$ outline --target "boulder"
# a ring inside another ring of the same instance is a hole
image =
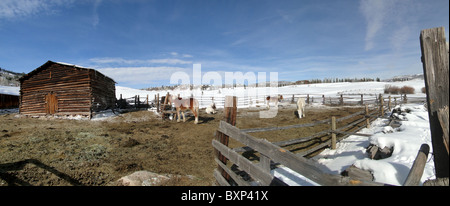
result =
[[[369,158],[372,159],[376,160],[383,159],[387,158],[391,156],[393,151],[393,148],[389,147],[385,147],[382,149],[381,149],[376,145],[370,144],[366,151],[368,154],[369,152]]]
[[[171,179],[167,175],[162,175],[147,171],[137,171],[129,175],[125,176],[121,178],[115,182],[112,183],[112,185],[119,186],[158,186]]]

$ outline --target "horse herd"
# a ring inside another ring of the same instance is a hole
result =
[[[168,104],[171,105],[173,104],[176,109],[177,122],[181,122],[181,115],[184,123],[186,121],[185,114],[186,111],[189,110],[194,114],[195,119],[194,124],[198,124],[199,110],[199,104],[198,100],[192,97],[185,99],[181,98],[181,97],[168,94],[167,98],[168,100]],[[300,97],[297,101],[297,106],[298,118],[305,117],[305,109],[306,103],[304,98]],[[266,96],[266,104],[268,109],[270,108],[270,104],[272,104],[276,107],[278,107],[278,104],[283,98],[282,94],[277,96]],[[213,102],[204,110],[208,114],[215,114],[217,109],[215,103]]]

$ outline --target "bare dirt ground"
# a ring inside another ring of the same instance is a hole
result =
[[[179,123],[168,120],[163,121],[152,111],[138,111],[126,113],[101,121],[57,119],[21,117],[16,114],[5,114],[0,116],[0,186],[17,185],[114,185],[114,181],[135,171],[145,170],[160,174],[170,174],[172,178],[161,185],[182,185],[186,186],[207,185],[212,185],[214,181],[213,171],[217,166],[214,160],[214,153],[211,143],[220,121],[223,117],[223,110],[219,109],[217,114],[206,114],[203,109],[200,114],[199,123],[195,126],[193,117],[188,117],[188,121]],[[301,124],[330,118],[334,115],[339,118],[362,110],[364,108],[352,107],[306,107],[306,117],[302,119],[295,118],[295,105],[280,108],[276,117],[269,119],[260,119],[258,109],[238,109],[237,122],[236,126],[240,128],[253,128]],[[329,129],[329,125],[324,124],[320,126],[251,134],[257,137],[267,139],[273,142],[304,137],[323,130]],[[240,146],[230,142],[230,147]]]

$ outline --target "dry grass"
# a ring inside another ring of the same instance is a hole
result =
[[[214,160],[214,152],[211,143],[220,121],[223,117],[223,110],[219,110],[216,115],[209,115],[201,111],[198,125],[194,125],[192,117],[188,117],[188,122],[162,121],[151,112],[145,111],[131,112],[107,121],[44,119],[17,117],[13,114],[0,115],[0,185],[106,185],[136,171],[145,170],[160,174],[171,174],[173,178],[161,185],[210,185],[214,182],[213,171],[217,166]],[[333,115],[340,117],[348,115],[361,110],[363,108],[330,107],[318,108],[306,107],[306,118],[299,119],[294,116],[295,106],[291,108],[280,108],[278,115],[271,119],[262,119],[257,117],[259,113],[242,109],[238,110],[237,128],[250,128],[301,124],[329,118]],[[322,125],[317,127],[253,134],[259,138],[263,138],[273,141],[279,141],[304,137],[324,129],[328,129],[329,125]],[[230,147],[238,146],[230,142]]]

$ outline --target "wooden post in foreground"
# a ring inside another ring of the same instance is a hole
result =
[[[225,99],[224,113],[224,117],[223,121],[224,121],[234,126],[236,125],[237,107],[237,97],[235,96],[226,96]],[[228,146],[229,140],[229,136],[226,135],[218,131],[216,133],[216,140],[225,145],[226,146]],[[229,182],[230,178],[229,174],[224,171],[219,165],[217,170],[221,171],[223,177]],[[226,165],[227,161],[226,157],[220,154],[220,152],[216,151],[217,156],[220,161],[224,164]]]
[[[449,105],[449,56],[446,44],[445,31],[444,27],[421,30],[420,39],[425,85],[427,97],[427,103],[433,150],[436,176],[438,178],[449,177],[449,154],[445,146],[443,130],[438,117],[438,110],[443,108]]]
[[[331,131],[332,129],[331,138],[331,149],[334,149],[332,150],[336,149],[336,133],[334,133],[334,130],[336,130],[336,120],[335,116],[332,116],[331,125]]]
[[[426,164],[429,151],[430,148],[429,148],[428,144],[422,144],[419,151],[417,156],[406,179],[403,185],[404,186],[419,186],[421,178],[423,174],[424,168]]]

